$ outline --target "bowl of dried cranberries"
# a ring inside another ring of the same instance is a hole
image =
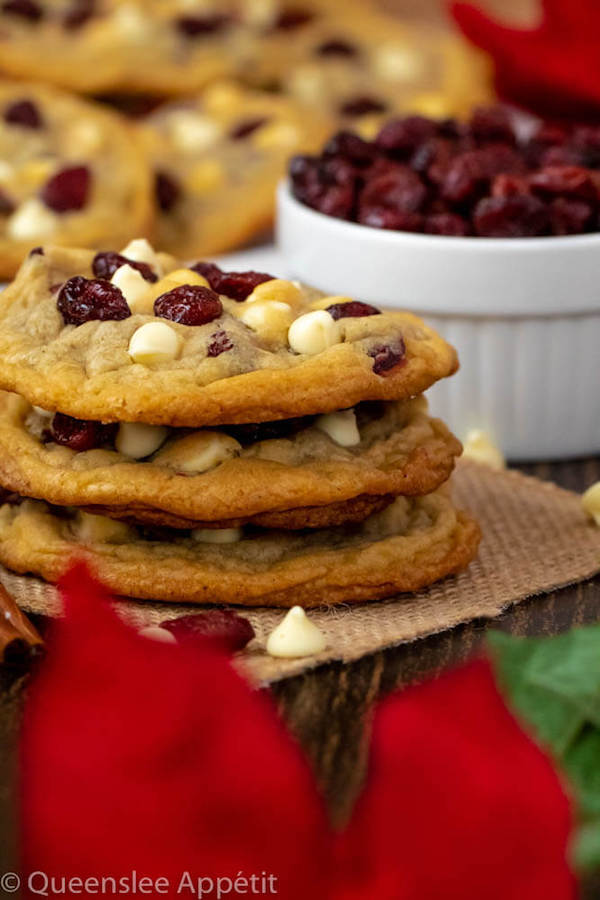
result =
[[[445,414],[461,437],[473,426],[490,430],[509,457],[519,459],[572,456],[600,452],[600,404],[592,362],[600,335],[600,127],[526,121],[501,106],[475,110],[467,122],[410,116],[387,122],[372,141],[346,131],[332,136],[319,155],[294,157],[278,194],[277,240],[292,274],[327,293],[354,296],[376,305],[414,309],[457,346],[461,360],[460,376],[433,389],[433,410]]]

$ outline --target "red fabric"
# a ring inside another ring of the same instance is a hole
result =
[[[597,37],[600,27],[600,4],[595,0],[543,0],[541,21],[538,26],[530,29],[516,29],[496,22],[473,5],[460,2],[451,5],[453,16],[466,37],[491,55],[495,63],[496,85],[499,94],[505,99],[549,117],[600,120],[600,56],[597,45]]]
[[[215,879],[212,893],[204,882],[204,897],[216,897],[216,878],[273,874],[282,900],[440,900],[500,900],[571,900],[575,888],[564,858],[569,829],[569,806],[547,759],[521,731],[499,698],[487,663],[477,663],[387,700],[376,715],[369,778],[349,827],[337,837],[330,831],[316,787],[299,749],[283,728],[268,697],[251,690],[213,646],[200,650],[157,643],[137,635],[114,614],[103,591],[79,565],[62,582],[67,618],[54,626],[47,657],[32,687],[26,710],[21,748],[22,788],[23,872],[42,871],[51,876],[129,877],[133,869],[141,876],[169,879],[168,896],[175,896],[183,872]]]

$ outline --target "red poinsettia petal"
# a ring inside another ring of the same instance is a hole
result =
[[[600,9],[594,0],[573,0],[567,4],[562,0],[546,0],[543,20],[539,27],[523,30],[507,27],[495,21],[472,5],[460,2],[452,5],[451,10],[457,24],[469,39],[492,56],[495,66],[495,80],[498,93],[505,99],[544,115],[569,118],[598,118],[600,114],[600,62],[594,37],[600,27]]]
[[[572,900],[575,883],[564,858],[570,826],[569,806],[550,762],[521,729],[504,704],[496,688],[488,665],[479,661],[386,701],[375,717],[369,778],[348,830],[340,838],[338,871],[344,873],[344,881],[335,895],[336,900],[441,900]]]
[[[280,896],[303,900],[314,891],[325,897],[330,845],[326,816],[306,762],[280,722],[269,699],[249,688],[214,646],[201,650],[159,643],[140,636],[119,620],[103,590],[89,575],[84,565],[77,565],[61,583],[67,618],[55,625],[48,643],[48,655],[32,687],[25,714],[21,751],[24,872],[36,870],[59,876],[128,877],[133,870],[150,878],[167,878],[171,887],[165,896],[177,896],[177,882],[186,871],[209,879],[274,875]],[[203,897],[217,896],[205,881]]]

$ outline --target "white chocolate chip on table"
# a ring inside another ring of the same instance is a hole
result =
[[[596,482],[585,491],[582,496],[581,499],[582,506],[587,515],[600,527],[600,482]]]
[[[494,469],[499,470],[506,468],[506,463],[503,454],[495,444],[487,433],[480,429],[472,429],[467,435],[464,441],[463,457],[469,459],[473,460]]]
[[[296,658],[315,655],[323,651],[327,645],[325,636],[320,630],[308,617],[302,607],[294,606],[289,611],[278,626],[269,634],[266,645],[266,651],[271,656],[279,658]]]

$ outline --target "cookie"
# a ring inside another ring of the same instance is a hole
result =
[[[337,0],[302,0],[302,8],[293,0],[211,0],[196,4],[180,0],[67,0],[8,0],[0,5],[0,57],[3,69],[12,76],[39,79],[80,92],[90,93],[112,90],[156,92],[163,95],[178,95],[197,91],[216,79],[236,74],[249,76],[262,71],[261,61],[272,38],[278,46],[282,38],[289,45],[327,9],[342,6]]]
[[[0,561],[15,572],[36,574],[48,581],[56,581],[74,556],[85,557],[108,588],[116,594],[145,599],[197,603],[229,603],[250,606],[313,606],[378,599],[406,591],[414,591],[465,568],[475,555],[480,537],[479,527],[468,515],[456,511],[443,492],[416,499],[398,498],[391,506],[357,526],[304,532],[259,532],[242,534],[241,539],[223,545],[206,541],[206,531],[149,535],[124,523],[75,511],[58,515],[43,502],[28,500],[19,505],[4,504],[0,510]]]
[[[24,496],[43,499],[55,505],[86,507],[116,518],[183,529],[198,527],[235,527],[249,521],[260,526],[296,529],[327,526],[361,520],[399,495],[429,494],[449,477],[461,446],[440,421],[429,418],[424,401],[368,405],[324,417],[192,432],[126,425],[117,429],[78,430],[58,417],[57,424],[14,394],[0,393],[0,487]]]
[[[465,114],[476,104],[488,102],[492,96],[489,65],[486,59],[459,37],[435,29],[406,26],[394,19],[362,11],[358,14],[327,17],[318,22],[295,48],[296,63],[289,65],[280,85],[288,94],[334,118],[343,127],[348,127],[366,137],[373,137],[383,121],[391,116],[412,112],[441,117]]]
[[[347,298],[323,297],[306,288],[259,273],[225,273],[212,264],[198,264],[194,270],[175,270],[175,261],[165,266],[146,244],[135,243],[121,256],[50,247],[29,256],[12,284],[0,295],[0,387],[16,392],[43,409],[104,422],[141,422],[178,428],[274,420],[335,411],[366,400],[406,400],[457,369],[456,351],[412,313],[382,311]]]
[[[139,133],[155,177],[156,245],[185,259],[222,252],[237,247],[263,231],[273,223],[275,186],[285,173],[287,161],[293,153],[315,150],[328,134],[328,121],[317,114],[307,115],[305,110],[292,100],[229,83],[220,83],[209,88],[199,97],[165,103],[139,123]]]
[[[61,245],[77,242],[80,246],[105,247],[115,239],[119,244],[148,229],[152,212],[150,171],[132,130],[116,114],[73,96],[40,85],[0,82],[0,277],[12,277],[28,251],[46,240]]]

